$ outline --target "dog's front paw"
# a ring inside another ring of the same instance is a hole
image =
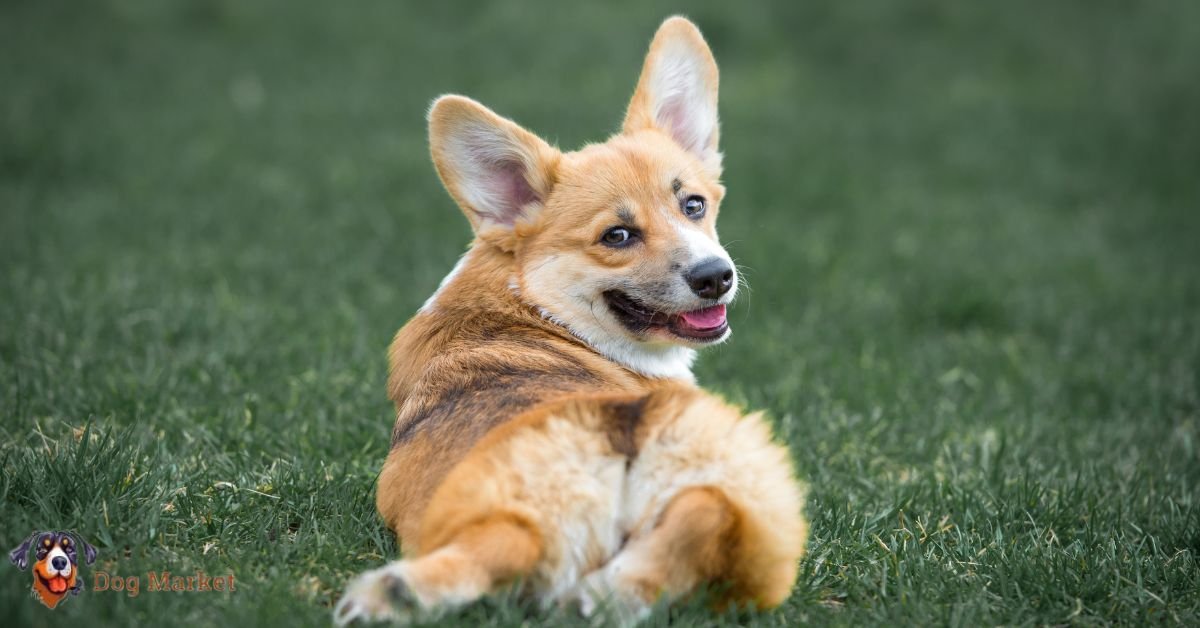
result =
[[[334,610],[334,620],[340,626],[344,626],[356,620],[373,621],[388,620],[398,622],[408,622],[419,606],[406,580],[405,571],[405,561],[397,561],[380,568],[366,572],[357,577],[347,588]]]

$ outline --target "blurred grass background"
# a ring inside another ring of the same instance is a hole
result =
[[[1200,616],[1200,3],[1042,2],[515,3],[2,1],[0,7],[0,518],[8,548],[37,528],[75,528],[101,549],[96,568],[124,576],[162,570],[236,574],[238,591],[229,595],[87,592],[51,613],[28,598],[29,573],[0,567],[0,602],[9,625],[322,625],[347,578],[398,551],[374,514],[372,486],[386,449],[392,413],[384,394],[385,346],[468,244],[469,228],[436,179],[427,157],[424,112],[432,98],[447,91],[469,94],[568,149],[616,130],[650,37],[661,18],[682,11],[699,23],[722,66],[722,112],[727,188],[720,231],[753,287],[733,311],[734,339],[700,359],[700,382],[749,406],[770,409],[809,483],[813,539],[795,595],[779,613],[712,616],[693,607],[657,614],[655,623],[784,625],[1197,624]],[[507,599],[478,605],[446,620],[469,626],[571,622]]]

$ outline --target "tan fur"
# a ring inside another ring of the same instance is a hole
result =
[[[419,525],[426,503],[446,473],[486,432],[536,403],[579,392],[607,390],[635,390],[646,382],[607,360],[515,298],[506,287],[512,264],[511,255],[486,247],[474,247],[464,271],[439,300],[437,311],[417,316],[395,337],[390,352],[389,396],[396,402],[398,416],[393,438],[414,427],[420,419],[429,429],[413,431],[410,439],[395,444],[380,475],[377,496],[378,510],[406,548],[420,545]],[[471,389],[472,414],[447,421],[433,415],[448,396]],[[506,392],[488,391],[489,384],[516,387]],[[516,373],[512,378],[497,374]]]
[[[378,480],[378,512],[397,535],[406,558],[363,575],[348,590],[337,610],[337,619],[400,617],[464,604],[518,579],[543,603],[575,603],[588,615],[609,603],[622,623],[638,621],[658,599],[675,600],[708,583],[728,583],[723,603],[778,606],[791,590],[807,538],[802,495],[786,449],[775,443],[761,414],[746,415],[692,385],[688,343],[664,330],[628,331],[612,321],[594,295],[606,285],[654,295],[664,307],[700,307],[679,279],[680,267],[706,255],[728,258],[717,242],[715,222],[723,192],[717,148],[716,65],[698,30],[683,18],[670,18],[657,33],[619,136],[566,154],[467,98],[443,96],[430,111],[431,152],[438,174],[471,223],[477,237],[456,271],[391,343],[388,391],[398,410],[390,453]],[[597,239],[616,221],[635,221],[644,241],[627,249],[600,246]],[[690,194],[708,199],[708,213],[700,220],[681,215],[678,204]]]

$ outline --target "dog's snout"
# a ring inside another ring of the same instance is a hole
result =
[[[734,272],[729,262],[719,258],[712,258],[696,265],[684,274],[684,279],[696,295],[702,298],[711,299],[719,298],[730,290],[733,284]]]
[[[63,571],[67,568],[68,562],[66,558],[62,556],[57,556],[52,558],[51,563],[54,569],[59,571]]]

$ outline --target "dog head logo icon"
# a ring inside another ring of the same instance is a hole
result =
[[[33,533],[15,549],[10,552],[9,559],[22,571],[28,566],[31,553],[34,558],[32,591],[39,600],[52,610],[70,593],[76,595],[83,590],[83,581],[79,574],[79,555],[81,551],[88,566],[96,561],[97,550],[75,533],[60,531],[44,531]]]

